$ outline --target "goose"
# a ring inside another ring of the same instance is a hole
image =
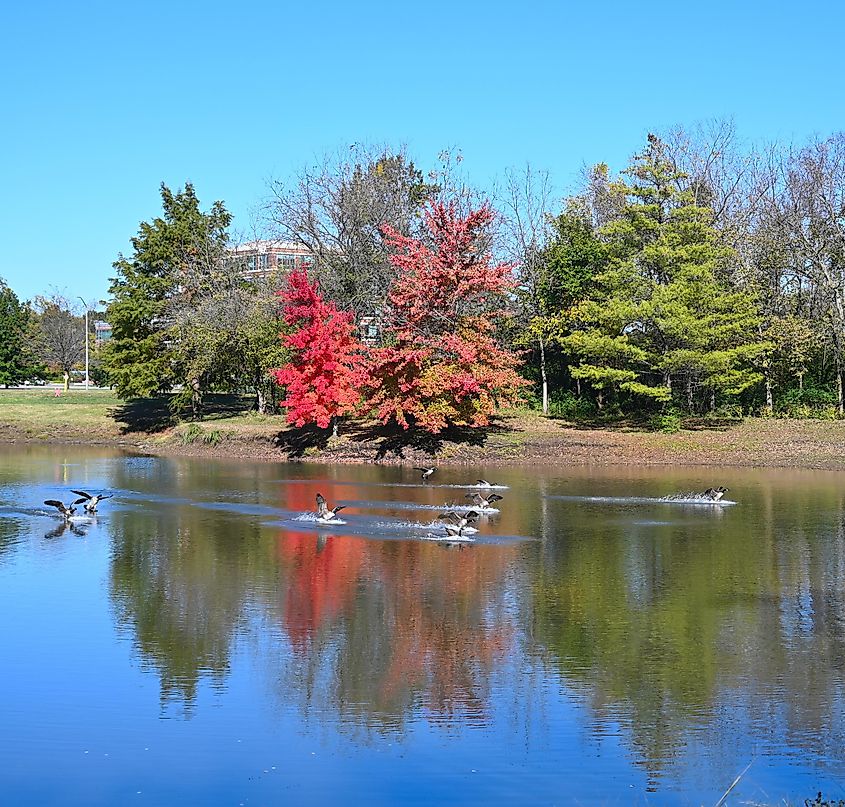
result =
[[[448,532],[451,526],[461,529],[476,523],[480,515],[477,511],[471,510],[464,514],[460,514],[453,511],[448,511],[439,515],[437,519],[451,522],[444,525]]]
[[[503,499],[503,497],[494,493],[485,497],[478,493],[474,493],[470,494],[466,494],[466,498],[470,498],[473,504],[483,509],[489,509],[494,503]]]
[[[452,537],[460,538],[464,540],[475,540],[464,536],[464,532],[465,526],[461,526],[451,523],[444,524],[447,536]]]
[[[317,514],[319,518],[325,521],[329,521],[333,519],[340,510],[345,509],[345,506],[337,506],[332,509],[328,508],[326,499],[319,493],[317,493],[316,498],[317,510]]]
[[[423,482],[427,482],[428,478],[435,472],[436,468],[434,467],[426,467],[428,468],[420,467],[414,467],[414,469],[422,472],[421,477]]]
[[[112,497],[114,494],[99,494],[93,495],[84,491],[76,490],[72,490],[72,492],[84,498],[79,501],[84,501],[84,511],[91,513],[95,513],[98,505],[100,501]]]
[[[69,521],[75,513],[77,505],[85,501],[84,497],[73,501],[70,505],[66,505],[62,502],[57,500],[45,500],[44,504],[55,508],[63,515],[65,519]]]
[[[729,490],[727,487],[721,486],[718,488],[708,488],[701,496],[705,498],[709,498],[714,501],[718,501],[721,500],[725,492]]]
[[[477,479],[477,483],[476,487],[487,488],[491,488],[496,487],[496,485],[484,479]]]

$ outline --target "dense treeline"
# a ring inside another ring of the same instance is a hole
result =
[[[206,390],[254,391],[261,412],[284,406],[294,422],[332,423],[353,412],[439,431],[451,423],[483,424],[496,406],[520,393],[539,408],[570,417],[637,417],[669,429],[686,415],[727,414],[843,415],[845,305],[845,134],[813,141],[800,148],[742,148],[729,124],[717,124],[650,137],[618,174],[602,163],[586,171],[575,194],[556,204],[548,175],[530,168],[508,172],[489,203],[461,176],[461,155],[445,151],[435,169],[425,173],[400,149],[359,147],[301,170],[290,182],[273,182],[264,205],[265,237],[292,241],[312,255],[305,274],[248,281],[233,250],[232,217],[220,201],[204,212],[191,184],[176,192],[162,185],[162,215],[141,224],[130,254],[117,259],[106,313],[114,334],[102,358],[103,372],[124,398],[175,391],[174,406],[200,415]],[[2,285],[0,381],[12,382],[43,366],[62,371],[78,366],[85,339],[80,339],[79,313],[55,295],[24,306]],[[372,332],[361,341],[358,325],[366,319]]]
[[[566,201],[563,211],[543,218],[534,238],[525,238],[532,210],[544,212],[540,181],[511,185],[508,198],[512,241],[523,245],[524,322],[532,338],[532,371],[539,383],[548,378],[553,408],[566,413],[602,412],[653,415],[659,424],[685,413],[774,413],[832,416],[843,413],[842,357],[845,304],[845,136],[839,135],[797,149],[742,152],[736,145],[731,127],[723,124],[690,133],[678,130],[662,138],[650,135],[645,147],[617,178],[602,164],[588,172],[579,193]]]

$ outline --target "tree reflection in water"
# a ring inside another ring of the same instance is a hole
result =
[[[269,626],[278,640],[260,644],[264,666],[280,703],[295,705],[303,719],[364,737],[406,732],[410,721],[422,718],[446,727],[490,725],[497,687],[505,687],[518,719],[527,725],[534,698],[579,695],[587,712],[586,725],[597,741],[620,730],[633,758],[647,770],[653,787],[667,772],[689,762],[689,746],[711,765],[734,770],[763,736],[828,759],[842,759],[845,674],[845,504],[836,484],[794,485],[788,480],[747,487],[742,505],[722,514],[663,510],[651,521],[636,511],[584,506],[534,495],[521,507],[502,508],[499,530],[543,537],[535,544],[480,546],[451,552],[427,542],[369,540],[332,531],[300,532],[262,525],[258,519],[176,503],[112,514],[111,593],[120,624],[133,635],[141,656],[160,674],[163,703],[182,702],[190,710],[203,677],[224,684],[238,637]],[[314,485],[282,485],[279,504],[292,512],[313,510]],[[166,481],[170,495],[195,496],[190,477],[175,475]],[[320,481],[321,490],[331,502],[350,498],[349,492]],[[257,471],[254,491],[241,492],[261,502]]]

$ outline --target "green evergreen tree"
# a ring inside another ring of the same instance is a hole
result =
[[[714,406],[718,396],[735,396],[762,378],[753,368],[753,361],[770,346],[759,338],[759,317],[752,293],[728,285],[725,270],[734,255],[719,243],[710,208],[694,205],[691,192],[684,190],[683,176],[667,157],[665,147],[658,138],[650,134],[647,147],[625,172],[631,180],[614,184],[613,190],[628,199],[617,216],[599,231],[606,244],[606,262],[581,300],[568,308],[558,322],[558,340],[578,361],[570,368],[574,378],[587,380],[597,391],[600,405],[606,390],[622,392],[641,401],[682,404],[690,411],[702,405]]]
[[[0,385],[16,384],[36,372],[36,363],[33,355],[32,348],[34,338],[32,314],[26,305],[22,304],[12,289],[0,277]]]
[[[203,379],[185,377],[179,358],[178,345],[172,345],[169,309],[175,296],[192,293],[184,283],[198,264],[214,265],[220,259],[228,241],[227,229],[232,219],[221,201],[215,202],[209,212],[203,212],[192,185],[187,183],[184,189],[174,194],[165,184],[161,186],[163,215],[149,222],[142,222],[137,236],[132,239],[133,255],[127,258],[122,255],[113,265],[117,272],[109,290],[113,299],[105,314],[113,329],[113,337],[103,352],[103,364],[120,397],[146,396],[170,389],[174,383],[182,382],[197,391]]]

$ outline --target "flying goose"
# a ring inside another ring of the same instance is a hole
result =
[[[91,513],[95,513],[98,505],[100,501],[112,497],[114,494],[99,494],[93,495],[84,491],[76,490],[72,490],[72,492],[84,498],[79,501],[84,501],[84,511]]]
[[[718,501],[722,499],[724,493],[728,491],[728,487],[721,486],[718,488],[709,488],[700,496],[707,498],[709,498],[714,501]]]
[[[490,508],[494,503],[503,499],[502,496],[494,493],[485,497],[478,493],[473,493],[469,494],[466,494],[466,498],[471,499],[472,503],[478,507],[485,509]]]
[[[340,510],[345,509],[345,506],[337,506],[332,509],[328,508],[326,499],[319,493],[317,493],[316,498],[317,510],[317,514],[320,519],[328,521],[332,520]]]
[[[77,505],[85,501],[84,497],[73,501],[70,505],[66,505],[62,502],[57,500],[45,500],[44,504],[55,508],[63,515],[65,519],[69,521],[76,511],[76,505]]]
[[[421,477],[423,482],[427,482],[428,478],[435,472],[436,468],[434,467],[426,467],[428,468],[420,467],[414,467],[414,469],[422,472]]]
[[[495,484],[488,481],[484,479],[477,479],[477,483],[476,487],[487,488],[492,488],[496,486]]]

